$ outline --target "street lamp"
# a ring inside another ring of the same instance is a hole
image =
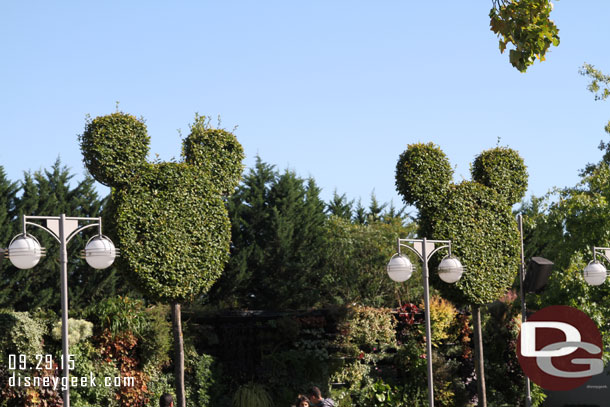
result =
[[[72,238],[85,229],[93,227],[98,227],[98,234],[89,240],[84,251],[84,256],[87,262],[91,267],[99,269],[106,268],[112,264],[118,252],[111,240],[102,235],[102,218],[68,217],[62,214],[58,216],[23,216],[23,232],[13,238],[9,245],[8,252],[9,259],[15,267],[22,269],[29,269],[34,267],[45,254],[45,250],[34,236],[27,233],[27,226],[34,226],[44,230],[56,239],[60,245],[60,266],[62,322],[62,377],[66,384],[63,393],[63,407],[69,407],[69,377],[68,308],[67,261],[67,244]],[[45,225],[31,221],[47,221]],[[79,225],[79,222],[87,222],[83,225]]]
[[[605,281],[607,276],[607,272],[606,268],[602,263],[598,261],[596,256],[598,255],[604,258],[610,262],[610,248],[600,247],[593,247],[593,259],[585,268],[583,272],[584,279],[589,285],[596,286],[603,284]]]
[[[387,266],[387,271],[390,278],[397,282],[404,282],[410,278],[413,270],[413,266],[409,258],[401,254],[401,247],[405,247],[413,252],[419,257],[422,262],[422,277],[424,289],[425,318],[426,324],[427,367],[429,407],[434,407],[434,401],[432,357],[429,293],[429,284],[428,261],[436,252],[446,247],[449,252],[448,256],[444,257],[438,267],[439,277],[444,281],[448,283],[454,283],[460,279],[464,271],[464,268],[458,259],[451,256],[451,241],[447,240],[407,239],[400,239],[399,237],[397,246],[399,251],[391,258]],[[435,244],[439,244],[442,246],[435,248]],[[412,246],[407,244],[412,242]]]

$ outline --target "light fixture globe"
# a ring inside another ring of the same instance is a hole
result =
[[[15,237],[11,242],[8,249],[8,256],[12,264],[19,269],[32,269],[38,262],[43,254],[43,250],[40,244],[36,238],[30,235],[22,234]]]
[[[110,239],[102,235],[98,235],[89,240],[85,248],[85,258],[87,262],[92,268],[99,269],[103,269],[109,267],[114,261],[116,257],[117,251],[114,245]]]
[[[409,258],[401,254],[395,254],[390,260],[386,268],[388,274],[391,279],[396,282],[403,282],[407,280],[411,277],[413,270],[413,266]]]
[[[585,268],[583,274],[585,280],[589,285],[596,286],[600,285],[604,283],[607,275],[605,266],[597,261],[591,261]]]
[[[457,258],[453,257],[444,257],[441,261],[438,268],[438,272],[440,279],[447,283],[454,283],[458,281],[461,277],[464,271],[464,268],[461,263]]]

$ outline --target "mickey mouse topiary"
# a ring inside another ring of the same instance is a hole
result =
[[[233,134],[225,130],[209,128],[204,117],[196,116],[189,135],[183,142],[182,161],[148,163],[146,159],[150,140],[144,123],[133,116],[119,112],[89,120],[80,141],[85,164],[94,178],[103,184],[112,187],[109,220],[113,225],[122,254],[120,259],[130,273],[129,277],[139,289],[153,299],[170,302],[190,301],[197,295],[208,290],[221,273],[229,255],[230,223],[222,197],[237,186],[242,170],[243,149]]]
[[[455,184],[451,183],[452,172],[448,159],[439,147],[431,143],[411,144],[400,156],[396,169],[396,186],[406,203],[418,207],[421,235],[431,239],[450,239],[452,243],[452,254],[456,255],[468,270],[456,284],[435,284],[444,295],[459,303],[480,305],[492,302],[504,294],[510,287],[518,271],[519,257],[519,235],[511,208],[523,197],[527,187],[527,173],[523,160],[516,151],[501,146],[485,151],[475,158],[471,171],[473,180]],[[430,276],[433,284],[440,279],[432,272]]]
[[[150,162],[146,160],[149,144],[149,138],[143,121],[121,112],[89,120],[80,141],[85,165],[96,180],[113,188],[107,213],[122,253],[120,260],[128,274],[127,278],[151,299],[172,303],[172,312],[175,358],[177,402],[178,407],[185,407],[184,358],[180,303],[193,300],[199,294],[207,291],[221,274],[229,255],[230,223],[222,196],[237,187],[242,171],[243,149],[233,134],[225,130],[209,128],[204,117],[196,116],[189,135],[183,142],[181,162]]]

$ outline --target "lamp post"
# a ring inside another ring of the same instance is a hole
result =
[[[70,367],[69,363],[68,322],[67,244],[71,239],[83,230],[94,227],[98,227],[98,233],[88,241],[84,251],[85,259],[90,266],[97,269],[104,269],[112,264],[118,252],[111,240],[102,234],[102,221],[100,217],[95,218],[79,217],[66,217],[64,213],[59,216],[23,216],[23,232],[12,239],[8,249],[8,256],[13,265],[21,269],[29,269],[34,267],[45,253],[45,250],[34,236],[27,233],[27,226],[33,226],[44,230],[52,236],[59,242],[60,250],[61,307],[62,323],[62,384],[66,384],[63,390],[63,407],[70,407],[69,394],[69,373]],[[44,225],[35,221],[47,221]],[[79,222],[86,222],[80,226]]]
[[[606,247],[593,247],[593,260],[585,267],[583,272],[583,276],[585,280],[589,285],[596,286],[603,284],[605,282],[607,275],[607,271],[605,266],[601,262],[596,259],[598,255],[610,262],[610,248]]]
[[[389,276],[393,281],[400,282],[404,282],[410,278],[413,270],[413,266],[409,258],[401,254],[401,247],[405,247],[413,252],[419,257],[422,262],[422,276],[424,291],[425,317],[426,330],[428,397],[430,407],[434,407],[433,373],[432,362],[431,328],[430,323],[429,282],[428,261],[436,252],[446,247],[449,252],[448,256],[444,257],[438,267],[439,277],[444,281],[448,283],[454,283],[461,278],[464,268],[458,259],[451,256],[451,241],[447,240],[407,239],[402,239],[398,238],[398,252],[390,260],[387,266],[387,271]],[[435,244],[441,245],[435,248]],[[412,246],[408,244],[412,242]]]

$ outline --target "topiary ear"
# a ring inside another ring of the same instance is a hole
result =
[[[453,173],[449,161],[441,149],[433,143],[419,143],[409,145],[399,158],[396,169],[396,188],[407,204],[415,205],[419,209],[426,209],[434,207],[442,200],[452,179]]]
[[[197,116],[191,128],[191,133],[183,142],[182,154],[186,163],[199,167],[200,171],[217,186],[224,193],[228,193],[234,190],[240,180],[243,169],[242,161],[244,157],[243,148],[233,133],[222,129],[210,129],[205,116]]]
[[[526,167],[523,160],[520,156],[517,151],[504,147],[496,147],[485,151],[475,158],[471,171],[473,180],[494,189],[511,204],[519,202],[523,197],[527,188],[528,178]]]
[[[81,150],[83,154],[85,165],[93,177],[102,184],[109,186],[116,186],[129,182],[138,173],[142,166],[146,164],[146,157],[148,153],[150,140],[144,123],[133,116],[120,112],[108,115],[97,117],[86,124],[84,133],[79,138]]]

